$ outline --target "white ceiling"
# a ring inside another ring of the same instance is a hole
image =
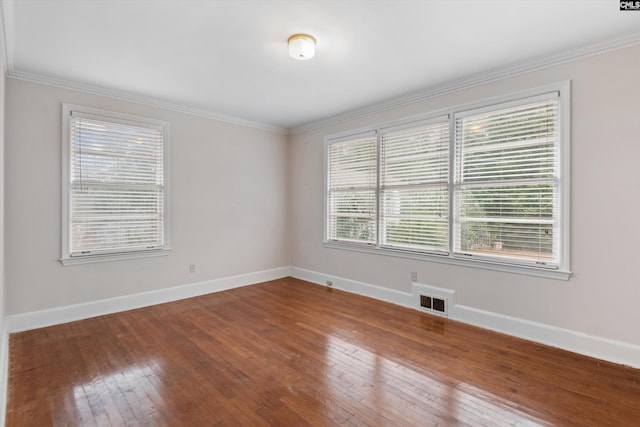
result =
[[[632,34],[640,30],[640,12],[620,12],[618,0],[348,0],[282,1],[248,0],[4,0],[3,5],[8,75],[46,78],[154,100],[285,129],[294,128],[389,99],[493,70]],[[298,32],[310,33],[317,38],[317,56],[309,61],[296,61],[287,56],[287,37]]]

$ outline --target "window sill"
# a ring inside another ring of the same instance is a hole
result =
[[[116,261],[120,261],[136,259],[157,257],[170,255],[171,249],[162,249],[160,250],[146,251],[112,254],[93,255],[80,257],[71,257],[61,258],[60,260],[63,266],[67,266],[74,265],[94,263]]]
[[[539,268],[526,266],[509,264],[476,259],[462,259],[449,255],[434,255],[383,248],[375,248],[370,246],[358,245],[350,245],[333,242],[322,242],[325,248],[354,251],[386,256],[391,256],[422,261],[434,262],[471,268],[479,268],[489,270],[560,280],[568,280],[571,274],[569,270]]]

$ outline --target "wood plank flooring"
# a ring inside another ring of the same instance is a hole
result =
[[[288,278],[166,304],[15,334],[10,336],[10,366],[7,426],[399,426],[640,426],[640,371],[502,335],[397,306]]]

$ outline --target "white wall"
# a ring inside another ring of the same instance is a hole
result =
[[[287,136],[189,115],[9,78],[6,85],[6,164],[5,217],[7,225],[5,243],[7,315],[11,315],[173,287],[181,285],[281,267],[290,265],[288,202]],[[61,101],[170,121],[170,226],[172,253],[166,257],[69,266],[63,267],[60,262],[61,196]],[[189,264],[196,264],[196,274],[189,273]]]
[[[4,225],[4,202],[5,196],[4,192],[5,186],[4,151],[5,129],[5,71],[5,66],[4,34],[0,26],[0,118],[0,334],[4,329],[5,305],[5,284],[4,253],[5,230]],[[4,341],[0,339],[0,355],[4,350],[2,347]]]
[[[5,51],[2,47],[4,44],[2,31],[0,31],[0,123],[0,334],[4,328],[5,306],[5,279],[4,256],[4,243],[5,239],[4,216],[4,190],[5,186],[4,151],[5,125],[5,82],[6,80],[4,71],[5,69],[5,59],[4,57]],[[0,355],[2,352],[2,340],[0,340]]]
[[[4,31],[0,23],[0,425],[4,425],[5,417],[5,408],[8,374],[8,338],[5,332],[5,279],[4,246],[5,238],[4,215],[5,182],[4,153],[5,119],[5,66]]]
[[[417,271],[420,283],[456,290],[457,304],[640,346],[640,311],[637,307],[640,296],[640,278],[638,213],[640,209],[640,169],[637,165],[640,158],[640,46],[635,46],[447,95],[292,136],[292,263],[295,267],[410,293],[410,272]],[[567,281],[556,280],[334,249],[323,248],[323,139],[326,135],[424,112],[510,93],[568,79],[572,81],[572,201],[571,279]]]

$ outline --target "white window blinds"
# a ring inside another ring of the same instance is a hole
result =
[[[336,240],[372,244],[376,244],[377,196],[377,137],[373,132],[368,134],[330,143],[328,150],[327,236],[329,240]]]
[[[105,117],[80,111],[71,111],[69,135],[70,135],[69,181],[68,256],[75,257],[163,249],[165,242],[165,128],[162,124],[136,122]]]
[[[414,116],[354,132],[352,136],[337,135],[326,138],[327,178],[325,240],[326,246],[390,255],[562,279],[569,278],[570,195],[569,84],[565,82],[517,94],[442,110],[422,116]]]
[[[403,248],[409,250],[447,252],[449,237],[448,217],[449,193],[449,123],[446,117],[442,121],[382,131],[381,140],[381,165],[380,169],[382,245],[393,248]]]
[[[462,113],[456,116],[455,157],[455,253],[459,254],[543,265],[557,266],[559,254],[558,206],[559,202],[559,136],[558,95],[554,93],[535,100],[508,107],[493,107],[484,111]]]

